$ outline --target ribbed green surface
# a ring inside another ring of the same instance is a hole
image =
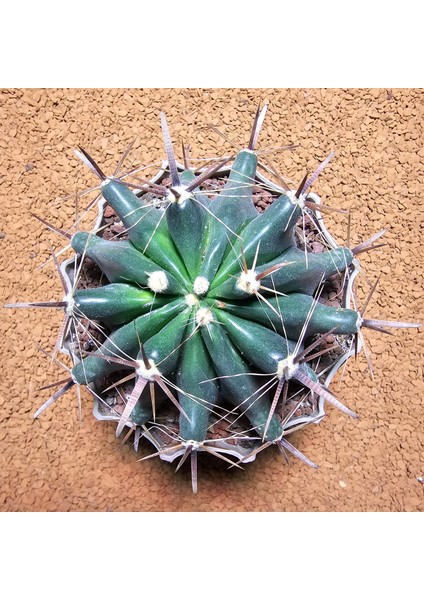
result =
[[[150,377],[149,364],[154,364],[161,381],[170,386],[162,405],[169,405],[169,392],[180,405],[178,440],[200,442],[206,440],[211,423],[219,416],[228,422],[242,418],[250,420],[250,435],[263,437],[270,413],[279,362],[302,350],[307,337],[336,328],[338,334],[355,334],[358,326],[358,313],[352,310],[331,308],[314,302],[313,294],[320,283],[335,273],[343,271],[354,259],[350,250],[342,248],[308,256],[295,246],[295,227],[302,210],[293,195],[282,194],[262,215],[256,211],[252,198],[258,159],[252,150],[243,150],[237,155],[225,186],[213,199],[202,188],[184,192],[195,176],[189,169],[180,175],[181,186],[154,206],[141,200],[125,184],[106,180],[101,192],[128,229],[129,241],[106,241],[92,234],[76,233],[72,239],[72,248],[92,259],[104,273],[108,281],[102,288],[77,291],[74,295],[75,305],[86,317],[106,323],[111,329],[108,338],[94,356],[88,356],[73,368],[73,378],[80,383],[90,383],[118,370],[132,369],[104,359],[100,354],[136,360],[146,369],[143,376]],[[146,399],[147,386],[131,417],[134,424],[143,424],[152,418],[151,406]],[[238,279],[245,270],[254,268],[259,284],[258,295],[238,289]],[[282,436],[281,417],[273,413],[263,440],[273,442]],[[201,298],[193,296],[193,285],[197,277],[205,277],[210,288]],[[152,289],[151,274],[158,271],[166,277],[166,289]],[[316,374],[305,364],[298,368],[316,382]],[[262,273],[283,262],[289,264],[272,273]],[[223,398],[234,407],[225,413],[222,408]]]

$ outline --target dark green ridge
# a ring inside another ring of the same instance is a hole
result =
[[[193,171],[189,169],[187,169],[180,173],[179,174],[181,184],[186,186],[192,182],[195,178],[196,177]]]
[[[87,256],[96,263],[111,283],[133,283],[147,286],[149,274],[153,272],[163,270],[168,280],[168,286],[166,290],[160,293],[171,295],[181,295],[189,292],[174,276],[140,252],[131,242],[126,240],[114,241],[105,240],[96,235],[83,232],[78,232],[72,237],[71,244],[73,248],[78,254]]]
[[[173,240],[184,262],[190,276],[193,280],[199,271],[202,258],[202,249],[205,243],[207,227],[207,216],[204,209],[198,202],[191,198],[187,198],[183,203],[173,202],[166,208],[166,217],[169,230]]]
[[[136,425],[141,426],[145,424],[153,418],[153,412],[151,399],[150,394],[150,389],[145,389],[139,398],[135,406],[130,415],[129,420]],[[156,408],[158,408],[160,402],[156,394],[155,399]]]
[[[183,338],[188,320],[192,311],[188,306],[169,322],[157,333],[149,338],[144,345],[144,350],[147,357],[153,360],[160,373],[166,375],[175,369],[181,352]],[[137,357],[139,361],[143,360],[143,356],[140,350]]]
[[[254,321],[276,329],[277,333],[285,335],[290,339],[298,339],[314,303],[315,307],[311,314],[306,331],[305,338],[316,334],[325,333],[337,326],[336,334],[357,334],[359,313],[351,309],[332,307],[315,301],[313,297],[305,294],[292,293],[285,296],[269,296],[267,300],[274,310],[273,310],[262,301],[255,299],[237,303],[223,302],[218,303],[222,309],[242,318]]]
[[[240,352],[250,363],[266,374],[276,374],[278,366],[278,362],[285,359],[295,351],[297,342],[283,337],[271,330],[261,325],[235,316],[218,309],[214,309],[218,317],[219,322],[223,323],[229,336]],[[300,369],[309,375],[310,369],[305,365],[301,365]],[[303,343],[299,347],[298,352],[303,351]]]
[[[184,440],[194,440],[202,443],[207,437],[207,431],[211,411],[218,402],[219,396],[219,387],[215,372],[213,368],[200,331],[194,320],[187,327],[187,333],[190,337],[184,345],[181,358],[176,375],[176,382],[181,391],[178,391],[178,398],[181,406],[191,420],[189,421],[181,414],[179,435]]]
[[[115,326],[124,324],[150,311],[158,308],[170,302],[170,298],[154,294],[149,290],[143,290],[127,284],[115,283],[98,288],[93,288],[76,291],[73,296],[76,309],[84,315],[87,319],[104,321],[109,326]]]
[[[294,245],[294,230],[297,220],[301,213],[300,207],[292,202],[290,198],[284,194],[278,198],[261,214],[247,225],[240,234],[241,238],[229,252],[213,281],[211,285],[212,290],[227,280],[230,275],[234,275],[240,271],[241,247],[248,267],[250,269],[258,249],[257,265],[261,265],[274,259],[279,256],[290,247]]]
[[[295,348],[296,342],[291,340],[287,340],[273,331],[259,324],[228,314],[224,311],[215,308],[214,311],[217,315],[219,322],[225,325],[226,330],[233,343],[237,346],[243,356],[252,364],[259,368],[263,373],[272,374],[276,372],[278,362],[286,358]]]
[[[229,226],[233,225],[235,229],[239,229],[244,223],[257,217],[259,213],[255,207],[253,200],[253,188],[256,183],[255,179],[257,163],[257,158],[254,152],[249,150],[242,150],[237,155],[231,169],[229,177],[224,187],[221,191],[211,202],[211,212],[224,220],[226,216],[230,221]]]
[[[351,264],[354,257],[350,249],[342,247],[320,253],[308,253],[306,265],[305,252],[293,246],[277,259],[260,267],[262,272],[280,262],[291,262],[294,263],[283,267],[279,270],[271,275],[261,280],[262,285],[284,293],[296,292],[312,295],[322,280],[324,281],[333,275],[341,273]]]
[[[136,358],[140,348],[140,343],[146,343],[148,339],[160,331],[166,324],[183,310],[186,305],[184,299],[178,299],[158,309],[141,316],[111,333],[108,338],[96,353],[85,358],[74,366],[72,370],[72,376],[75,382],[84,385],[92,382],[101,377],[126,368],[116,362],[110,362],[95,354],[100,354],[108,356],[122,358],[127,360]]]
[[[137,249],[176,277],[185,287],[189,287],[189,277],[183,262],[168,232],[164,212],[149,206],[139,198],[126,185],[113,181],[108,180],[102,187],[102,194],[121,219],[128,232],[129,238]]]
[[[271,406],[268,393],[259,397],[262,392],[258,392],[259,388],[265,383],[264,378],[257,378],[251,375],[251,367],[243,359],[230,340],[222,325],[216,322],[212,322],[207,326],[201,328],[203,340],[207,348],[216,372],[220,379],[220,386],[222,395],[247,416],[255,430],[262,437]],[[282,428],[274,413],[264,440],[269,441],[274,441],[282,435]]]
[[[192,191],[192,199],[187,201],[184,205],[180,205],[176,206],[171,204],[169,208],[171,215],[167,214],[167,221],[169,229],[175,244],[179,251],[183,259],[190,276],[194,280],[199,271],[206,242],[209,222],[208,213],[203,206],[209,204],[209,199],[201,194],[198,187]],[[194,173],[190,170],[184,170],[180,175],[180,180],[182,185],[188,185],[196,178]]]
[[[235,160],[228,180],[224,188],[209,204],[209,210],[214,216],[209,215],[209,226],[207,240],[205,247],[205,253],[199,275],[211,281],[214,277],[226,252],[231,245],[237,243],[237,238],[234,234],[238,234],[242,227],[259,215],[254,205],[252,193],[255,180],[257,161],[256,155],[252,151],[244,150],[239,152]]]
[[[261,279],[261,285],[281,293],[299,292],[303,294],[312,295],[320,283],[335,274],[341,272],[350,265],[354,257],[351,251],[346,248],[339,248],[321,253],[308,253],[306,263],[305,252],[293,246],[274,260],[259,267],[257,272],[263,272],[283,262],[291,263],[284,266],[270,275]],[[236,277],[229,277],[225,282],[208,293],[208,297],[227,299],[241,299],[253,296],[236,287],[237,281]],[[267,295],[272,294],[272,291],[264,294]]]

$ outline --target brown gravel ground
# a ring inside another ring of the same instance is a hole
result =
[[[92,152],[106,170],[114,165],[130,140],[139,136],[133,150],[138,162],[153,163],[162,158],[159,111],[165,109],[175,142],[190,142],[193,158],[230,153],[230,145],[204,126],[211,122],[242,144],[246,144],[257,101],[269,99],[270,107],[258,144],[263,148],[299,142],[298,150],[271,155],[273,165],[297,182],[335,147],[337,155],[313,189],[330,205],[352,209],[352,243],[356,244],[386,226],[388,246],[361,258],[371,283],[381,273],[381,281],[366,316],[424,322],[422,274],[423,212],[421,197],[424,189],[423,146],[424,91],[412,89],[281,89],[39,90],[1,90],[0,95],[1,147],[0,188],[3,217],[0,227],[1,268],[0,303],[61,298],[60,285],[51,265],[36,270],[49,256],[51,246],[59,250],[61,241],[30,216],[30,210],[64,228],[73,224],[75,202],[59,198],[96,182],[71,152],[78,143]],[[71,392],[34,422],[31,415],[48,394],[35,389],[65,375],[38,351],[36,344],[52,349],[62,315],[58,311],[1,310],[1,339],[3,362],[0,396],[0,508],[4,511],[423,511],[424,487],[416,478],[424,475],[423,359],[421,335],[417,330],[396,331],[394,338],[367,330],[366,339],[372,353],[376,382],[371,381],[363,354],[346,369],[341,389],[336,381],[331,386],[361,418],[357,423],[330,407],[325,421],[293,435],[292,441],[322,468],[315,471],[294,459],[288,467],[274,448],[263,453],[243,472],[228,471],[215,462],[201,461],[198,495],[192,495],[188,469],[174,475],[172,466],[157,460],[140,463],[129,445],[118,451],[113,424],[97,423],[91,415],[92,398],[84,392],[82,417],[79,421],[76,397]],[[333,214],[325,220],[339,242],[346,240],[346,217]],[[369,285],[363,276],[357,290],[363,300]]]

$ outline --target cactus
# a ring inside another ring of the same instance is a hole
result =
[[[334,154],[330,154],[310,177],[305,177],[296,190],[283,191],[263,213],[258,212],[253,201],[259,155],[255,147],[267,106],[257,109],[248,146],[197,175],[185,159],[185,170],[179,171],[165,115],[160,116],[171,182],[169,186],[142,181],[141,192],[122,178],[106,176],[92,157],[81,148],[75,152],[100,181],[100,194],[121,219],[129,239],[108,242],[95,232],[77,232],[72,235],[41,221],[70,240],[70,245],[81,259],[90,258],[100,269],[108,281],[101,287],[68,291],[62,301],[12,304],[8,307],[52,307],[66,310],[57,351],[72,322],[80,323],[83,319],[109,332],[94,351],[84,351],[60,387],[35,414],[36,418],[74,385],[91,387],[115,375],[112,386],[132,382],[115,433],[119,437],[126,426],[136,433],[136,448],[142,435],[151,440],[154,427],[163,427],[161,416],[172,408],[178,415],[178,429],[170,434],[174,442],[165,450],[160,449],[146,458],[173,452],[180,457],[178,470],[190,455],[193,491],[197,491],[197,456],[201,450],[238,467],[272,444],[294,455],[313,467],[317,466],[285,438],[293,427],[294,412],[306,398],[323,399],[351,417],[357,418],[322,382],[317,371],[317,358],[329,352],[320,345],[330,334],[357,343],[365,327],[387,332],[387,327],[416,327],[420,324],[364,319],[364,310],[328,307],[318,301],[323,284],[336,273],[347,273],[359,253],[382,246],[376,243],[383,231],[354,248],[341,247],[314,254],[297,246],[295,234],[298,219],[318,209],[308,190]],[[233,426],[238,422],[247,424],[230,435],[230,442],[256,441],[253,450],[237,461],[230,459],[216,437],[210,437],[210,424],[222,421]],[[203,183],[233,159],[230,174],[223,188],[212,198]],[[286,410],[290,397],[299,398],[293,410]]]

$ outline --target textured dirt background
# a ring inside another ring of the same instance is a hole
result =
[[[301,146],[292,153],[276,153],[270,157],[277,170],[297,183],[335,147],[337,154],[313,189],[330,205],[352,209],[352,244],[356,244],[386,226],[388,247],[363,256],[361,262],[371,283],[381,274],[381,282],[366,315],[370,317],[424,321],[422,273],[424,155],[422,129],[424,91],[411,89],[329,89],[53,90],[0,90],[0,140],[1,254],[0,303],[61,298],[61,287],[51,264],[36,270],[49,256],[51,246],[59,251],[62,241],[30,216],[30,210],[60,227],[72,226],[75,201],[60,199],[96,182],[71,152],[78,143],[92,152],[104,169],[113,169],[129,142],[138,135],[133,154],[138,163],[157,163],[163,158],[158,111],[165,109],[177,149],[182,140],[191,144],[193,158],[229,154],[231,146],[204,125],[213,123],[242,145],[246,144],[257,102],[266,99],[271,103],[259,142],[261,149],[297,142]],[[322,468],[315,471],[294,459],[288,467],[274,448],[262,453],[244,472],[236,473],[209,461],[199,463],[199,494],[192,496],[188,469],[174,475],[172,466],[157,460],[140,463],[129,445],[118,451],[113,424],[97,423],[91,415],[92,397],[83,393],[83,415],[79,422],[76,395],[70,393],[34,422],[33,411],[46,400],[48,392],[36,392],[38,387],[64,377],[63,372],[40,353],[36,345],[52,349],[62,314],[53,310],[2,310],[0,319],[2,356],[0,400],[0,509],[7,511],[416,511],[424,510],[424,487],[416,478],[424,475],[423,356],[421,331],[396,331],[394,338],[367,330],[365,336],[373,358],[376,383],[371,382],[363,353],[347,367],[341,390],[336,381],[331,386],[362,418],[356,423],[330,406],[326,420],[293,435],[291,440]],[[346,218],[340,214],[325,219],[333,236],[342,243],[346,240]],[[357,290],[362,300],[370,286],[362,276]]]

